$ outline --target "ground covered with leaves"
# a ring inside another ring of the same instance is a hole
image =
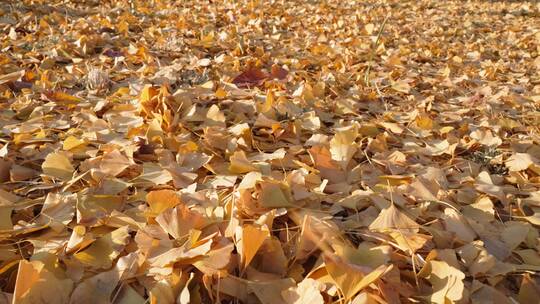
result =
[[[539,282],[540,260],[540,75],[540,5],[531,2],[459,1],[149,1],[0,1],[0,303],[298,303],[537,303],[540,296]]]

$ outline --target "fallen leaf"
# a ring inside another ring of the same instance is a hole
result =
[[[101,237],[94,242],[87,248],[74,254],[74,256],[77,260],[86,265],[94,268],[98,268],[106,269],[111,267],[113,262],[118,256],[128,242],[129,240],[128,226],[124,226],[113,231]]]
[[[262,84],[269,76],[264,72],[259,69],[251,67],[234,78],[231,82],[240,88],[246,88],[258,86]]]
[[[324,285],[310,278],[305,278],[302,282],[298,283],[297,287],[292,287],[282,292],[281,294],[287,304],[324,304],[324,299],[321,294],[324,289]]]
[[[506,161],[506,165],[510,171],[521,171],[525,170],[530,166],[536,162],[532,156],[530,154],[526,153],[515,153]]]
[[[73,176],[75,170],[70,160],[65,154],[60,152],[55,152],[57,153],[52,153],[48,154],[44,161],[42,165],[42,169],[45,174],[59,179],[65,181],[70,180]]]
[[[269,236],[269,232],[265,229],[261,227],[257,227],[253,225],[246,225],[241,228],[241,237],[237,244],[237,248],[241,249],[241,257],[242,265],[244,269],[248,266],[263,243]]]
[[[426,264],[419,274],[419,276],[427,279],[432,284],[433,293],[429,296],[431,303],[439,303],[456,302],[466,298],[466,294],[464,282],[465,276],[460,270],[453,267],[442,261],[430,260]]]

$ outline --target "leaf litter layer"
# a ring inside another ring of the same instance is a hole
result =
[[[176,1],[21,1],[0,3],[0,275],[1,303],[490,303],[536,303],[540,293],[538,273],[540,269],[540,151],[539,4],[531,2],[453,1]]]

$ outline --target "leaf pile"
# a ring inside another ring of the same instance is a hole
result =
[[[536,303],[540,295],[539,281],[540,261],[540,76],[540,5],[531,2],[445,1],[90,1],[33,1],[0,2],[0,269],[1,303],[390,303]]]

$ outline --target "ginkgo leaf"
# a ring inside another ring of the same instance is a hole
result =
[[[346,168],[349,162],[357,151],[357,149],[354,143],[355,140],[358,135],[358,129],[356,125],[354,125],[349,127],[343,128],[337,130],[335,135],[330,142],[330,151],[332,155],[332,159],[341,164],[342,168]]]
[[[13,227],[13,223],[11,218],[12,214],[14,208],[16,203],[20,201],[22,198],[10,192],[5,191],[0,188],[0,229],[5,230],[11,230]]]
[[[230,162],[229,171],[232,173],[247,173],[251,171],[257,171],[257,168],[248,160],[246,155],[244,151],[240,150],[234,153],[230,158]]]
[[[506,165],[510,171],[521,171],[525,170],[530,166],[535,163],[534,159],[530,154],[526,153],[515,153],[506,161]]]
[[[71,150],[86,144],[86,142],[77,138],[73,136],[70,136],[66,138],[63,143],[63,149],[67,151]]]
[[[391,87],[396,91],[403,93],[409,93],[411,86],[406,82],[402,80],[394,82],[393,82]]]
[[[293,287],[281,292],[281,294],[287,304],[324,304],[324,299],[321,294],[324,289],[324,285],[321,283],[309,278],[305,278],[302,282],[298,283],[297,287]]]
[[[223,244],[225,242],[223,242],[212,248],[203,258],[198,261],[194,261],[193,265],[202,272],[208,275],[220,273],[220,270],[227,266],[231,261],[231,254],[234,249],[234,245],[232,242]]]
[[[382,230],[382,231],[390,229],[402,229],[406,230],[417,231],[420,225],[418,224],[408,216],[397,208],[393,203],[387,208],[382,210],[377,218],[370,224],[369,228],[372,230]]]
[[[68,102],[75,103],[80,102],[83,100],[82,99],[60,91],[56,91],[46,95],[50,96],[48,97],[56,101],[61,102]]]
[[[127,168],[132,165],[129,159],[125,156],[118,150],[114,150],[114,151],[106,153],[103,157],[101,161],[100,168],[101,171],[112,176],[116,176],[123,172]]]
[[[157,216],[167,209],[172,208],[181,203],[180,199],[178,195],[175,191],[171,190],[163,189],[165,190],[159,190],[150,192],[146,195],[146,199],[150,208],[150,210],[153,216]]]
[[[150,114],[152,110],[152,106],[151,103],[154,97],[158,95],[158,91],[159,92],[157,88],[152,86],[145,86],[141,92],[139,99],[141,110],[145,112],[146,114]]]
[[[345,299],[346,300],[350,299],[364,288],[377,280],[393,266],[382,265],[373,270],[369,268],[343,262],[335,258],[327,257],[325,260],[325,267],[332,279],[344,295]]]
[[[292,197],[289,189],[283,184],[278,182],[270,181],[265,181],[260,183],[261,189],[259,196],[259,201],[262,206],[266,208],[274,208],[289,207],[294,206],[292,202]]]
[[[456,234],[457,238],[466,243],[472,242],[476,238],[476,234],[474,231],[461,215],[455,210],[452,208],[445,208],[443,218],[445,226],[447,230]]]
[[[94,242],[87,248],[73,255],[77,260],[86,265],[95,268],[104,268],[102,269],[110,268],[114,259],[118,256],[128,242],[130,236],[128,226],[124,226],[113,231],[101,237]]]
[[[98,221],[108,216],[115,210],[120,210],[125,202],[123,197],[115,195],[84,195],[79,193],[76,204],[77,212],[77,222],[81,224],[89,225],[91,226],[97,224]]]
[[[159,214],[155,219],[158,224],[162,227],[164,231],[170,234],[173,238],[178,239],[186,237],[189,233],[191,229],[203,229],[209,222],[206,217],[199,213],[190,209],[182,203],[180,203],[173,208],[167,209]]]
[[[540,205],[540,90],[538,44],[538,1],[443,1],[408,1],[389,12],[386,1],[211,1],[78,1],[0,1],[0,203],[0,303],[141,303],[160,304],[189,303],[336,303],[369,304],[406,302],[453,303],[536,302],[538,296]]]
[[[152,183],[156,185],[162,185],[167,183],[173,180],[173,178],[170,172],[162,168],[159,164],[151,163],[143,163],[143,170],[142,174],[137,177],[133,182],[142,181],[146,181]]]
[[[19,265],[13,299],[13,303],[25,303],[29,304],[38,303],[68,303],[71,292],[73,288],[74,282],[63,274],[63,278],[57,276],[57,273],[51,271],[51,265],[47,265],[40,261],[32,261],[20,260]]]
[[[206,117],[208,121],[207,124],[210,125],[219,125],[224,126],[225,124],[225,120],[226,120],[225,116],[220,110],[218,106],[214,105],[212,105],[208,110]]]
[[[443,261],[430,260],[426,264],[419,274],[420,277],[424,277],[428,279],[432,286],[433,292],[430,296],[430,301],[433,303],[450,303],[459,301],[466,298],[466,294],[464,282],[465,274],[458,269],[455,268]]]
[[[111,301],[111,297],[119,281],[127,279],[130,276],[134,274],[138,267],[136,253],[132,253],[120,258],[114,268],[108,271],[100,273],[85,280],[78,285],[72,293],[70,303],[80,303],[84,304],[97,303],[107,303]]]
[[[146,299],[134,289],[129,285],[123,285],[117,295],[115,295],[115,297],[117,301],[116,303],[121,304],[144,304],[146,303]]]
[[[68,193],[61,194],[53,193],[49,193],[42,208],[41,212],[40,217],[38,221],[44,224],[54,223],[58,223],[63,225],[67,225],[74,218],[77,195]]]
[[[247,189],[254,188],[258,182],[262,181],[262,174],[258,172],[248,172],[243,178],[239,186],[238,185],[238,189]]]
[[[284,279],[279,279],[275,278],[266,280],[262,279],[255,279],[252,281],[247,282],[248,292],[252,292],[257,298],[261,304],[286,304],[287,302],[283,300],[281,294],[289,288],[295,285],[294,281],[290,278]]]
[[[244,225],[241,229],[241,238],[237,246],[241,253],[242,267],[246,268],[250,263],[265,240],[269,238],[269,234],[268,230],[262,227],[258,227],[253,225]]]
[[[57,153],[52,153],[48,154],[44,161],[42,165],[42,169],[45,174],[65,181],[71,179],[75,170],[70,160],[65,154],[60,152],[55,152]]]
[[[434,126],[433,120],[427,115],[419,115],[415,120],[416,123],[419,128],[425,130],[432,130]]]
[[[198,257],[201,258],[209,252],[211,248],[213,241],[210,239],[206,239],[200,241],[192,246],[189,242],[184,243],[181,247],[176,247],[169,250],[155,257],[148,259],[148,261],[152,266],[161,268],[169,266],[177,262],[185,260],[192,261],[193,259]]]
[[[489,130],[478,129],[470,133],[471,138],[475,139],[476,140],[480,143],[487,146],[498,146],[502,144],[502,139],[495,135]]]

